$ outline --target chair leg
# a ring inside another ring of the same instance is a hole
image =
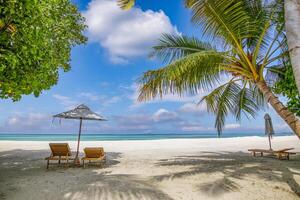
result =
[[[281,160],[282,160],[282,156],[281,153],[278,153],[278,159]]]
[[[49,169],[49,159],[47,159],[47,169]]]

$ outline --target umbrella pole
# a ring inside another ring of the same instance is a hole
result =
[[[82,124],[82,119],[80,119],[79,134],[78,135],[77,150],[76,154],[75,161],[76,164],[80,164],[80,161],[78,157],[79,153],[80,138],[81,134]]]
[[[272,136],[268,135],[269,142],[269,146],[270,150],[272,150],[271,143],[271,137]]]

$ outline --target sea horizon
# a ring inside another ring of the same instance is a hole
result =
[[[107,141],[130,140],[150,140],[171,139],[185,139],[214,138],[218,138],[218,135],[215,133],[84,133],[80,136],[82,141]],[[0,133],[0,141],[6,140],[17,141],[77,141],[78,133]],[[262,137],[267,136],[263,132],[241,133],[230,133],[226,132],[221,135],[221,138],[229,138],[242,137],[257,136]],[[275,136],[291,136],[294,134],[287,132],[283,132],[279,133],[276,133]]]

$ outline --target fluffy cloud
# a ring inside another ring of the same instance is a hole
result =
[[[100,102],[102,106],[108,106],[115,103],[119,102],[121,99],[121,97],[119,96],[112,96],[102,95],[98,95],[94,93],[86,92],[81,92],[78,96],[84,99],[85,100],[94,101],[98,101]]]
[[[61,105],[62,105],[67,109],[72,109],[80,104],[78,101],[74,100],[69,97],[57,94],[54,94],[53,97],[57,100],[58,100]]]
[[[184,122],[180,124],[181,130],[185,132],[209,132],[214,131],[214,128],[212,127],[206,126],[202,126],[198,123],[197,123]]]
[[[191,126],[184,126],[180,129],[183,131],[192,132],[202,131],[207,130],[207,129],[201,126],[193,125]]]
[[[153,120],[156,122],[167,122],[176,121],[180,120],[180,119],[177,113],[175,112],[169,111],[165,109],[159,109],[158,111],[153,114]]]
[[[225,129],[238,129],[242,126],[239,124],[226,124],[224,128]]]
[[[133,8],[128,11],[122,11],[117,5],[116,1],[112,0],[93,0],[89,5],[87,10],[83,13],[86,19],[86,22],[88,26],[88,35],[91,40],[95,42],[99,42],[101,46],[108,50],[112,61],[118,63],[126,62],[127,58],[144,55],[148,53],[151,47],[155,44],[162,33],[173,33],[178,34],[177,29],[171,24],[170,20],[163,11],[156,12],[149,10],[144,11],[139,8]]]
[[[123,132],[121,131],[128,132],[148,132],[154,129],[154,126],[153,121],[150,115],[142,114],[131,114],[133,115],[114,116],[113,119],[116,124],[117,125],[113,125],[106,127],[107,129],[115,132]]]
[[[195,103],[187,102],[189,103],[186,103],[179,108],[180,113],[181,112],[188,113],[201,114],[206,112],[206,107],[204,103],[202,103],[199,105]]]
[[[169,94],[163,95],[163,98],[158,98],[144,102],[139,102],[137,101],[139,94],[139,86],[136,84],[132,84],[132,85],[128,87],[124,86],[121,86],[121,88],[128,91],[128,93],[127,97],[132,100],[133,103],[131,107],[133,108],[137,108],[143,105],[151,103],[171,102],[175,102],[190,103],[198,102],[201,98],[201,97],[204,93],[199,94],[201,95],[189,96],[179,96],[175,94]]]
[[[0,127],[0,130],[7,131],[23,131],[21,132],[28,131],[41,130],[45,130],[50,128],[51,120],[51,116],[49,115],[44,114],[40,113],[35,113],[31,112],[33,113],[23,114],[19,113],[9,117],[6,120],[3,127]]]

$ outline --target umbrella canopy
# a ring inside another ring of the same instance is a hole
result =
[[[106,121],[106,119],[100,115],[96,113],[91,111],[86,105],[82,104],[73,109],[62,113],[57,114],[52,117],[56,118],[73,119],[79,119],[80,121],[79,132],[78,137],[77,150],[75,160],[75,162],[80,164],[80,162],[78,158],[79,150],[80,140],[82,125],[82,120],[91,120]]]
[[[268,135],[269,140],[269,144],[270,150],[272,149],[271,146],[271,139],[272,137],[275,133],[273,127],[271,118],[269,114],[265,114],[264,118],[265,120],[265,134]]]
[[[75,119],[92,120],[98,120],[102,121],[106,120],[105,118],[98,114],[91,111],[86,105],[82,104],[73,109],[59,114],[54,115],[53,117],[69,119]]]

